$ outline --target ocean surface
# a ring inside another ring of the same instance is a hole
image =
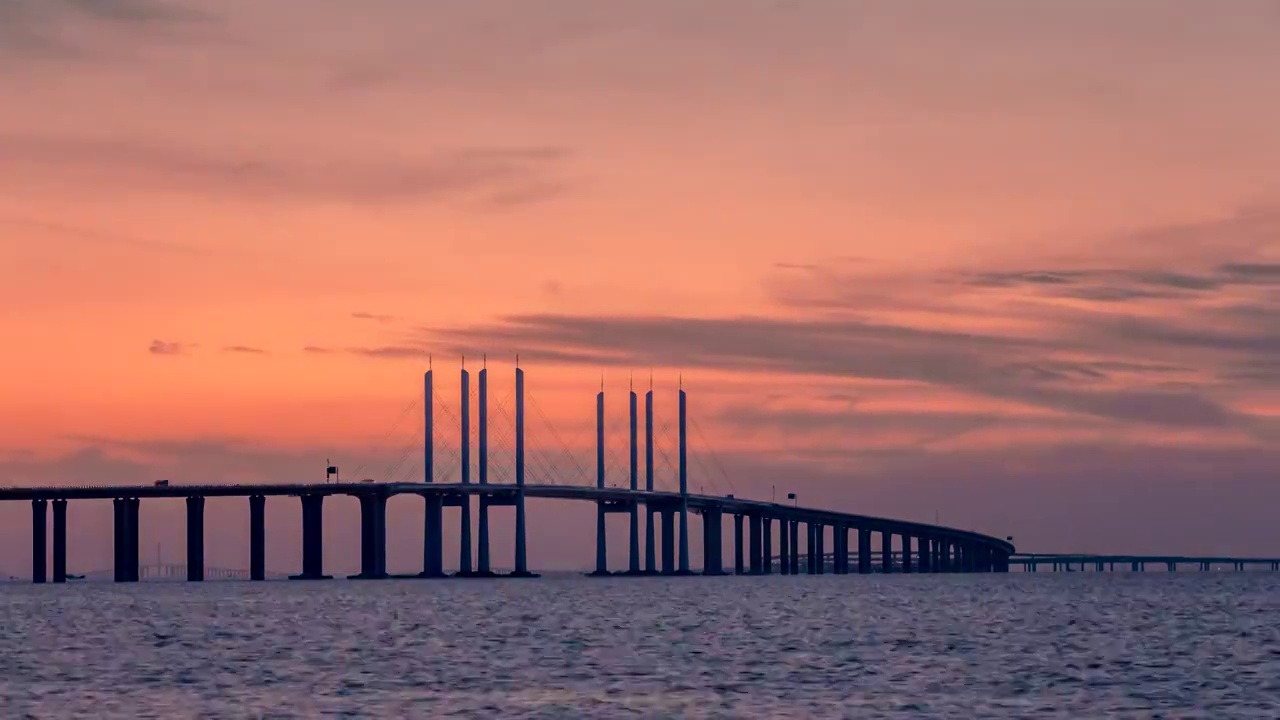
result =
[[[241,582],[46,585],[0,584],[0,717],[187,718],[438,717],[1011,718],[1280,718],[1280,573],[1052,574],[770,577],[399,581]]]

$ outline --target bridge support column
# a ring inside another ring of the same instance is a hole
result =
[[[604,502],[597,502],[596,545],[596,558],[595,569],[592,575],[599,576],[610,575],[607,566],[606,527],[606,510]]]
[[[722,542],[722,511],[714,508],[707,508],[703,514],[703,549],[704,553],[703,570],[703,575],[723,575]]]
[[[67,549],[66,538],[66,517],[67,501],[63,499],[56,499],[52,501],[53,515],[53,583],[66,583],[66,553]]]
[[[133,582],[139,580],[138,547],[138,516],[139,500],[134,498],[118,498],[113,501],[115,541],[115,582]]]
[[[323,573],[323,506],[324,494],[305,494],[300,497],[302,505],[303,539],[302,573],[290,577],[292,579],[313,580],[329,578]]]
[[[425,495],[423,553],[423,569],[419,576],[425,578],[445,578],[443,567],[443,498],[438,494]],[[522,507],[517,505],[517,521],[518,531]],[[517,543],[521,538],[517,531]]]
[[[776,553],[778,560],[778,572],[781,574],[790,574],[790,521],[780,517],[776,519],[778,524]]]
[[[672,509],[665,509],[661,510],[662,520],[662,574],[671,575],[676,574],[675,559],[675,527],[674,523],[675,513]]]
[[[265,495],[251,495],[249,499],[250,511],[250,581],[265,581]]]
[[[951,543],[949,540],[941,539],[936,542],[939,572],[949,573],[953,570],[950,557],[951,547]],[[1054,571],[1058,570],[1056,561],[1054,564]]]
[[[761,516],[761,523],[762,554],[761,561],[761,572],[766,575],[772,574],[773,570],[772,539],[772,518],[768,516]]]
[[[849,527],[841,525],[835,527],[835,532],[837,533],[836,546],[838,561],[837,573],[843,575],[848,574],[849,564],[848,560],[849,552]]]
[[[33,583],[41,584],[46,582],[47,542],[47,499],[32,499],[32,579]]]
[[[381,579],[386,577],[385,563],[386,547],[386,511],[387,497],[380,494],[363,494],[358,497],[361,513],[361,572],[351,577],[355,579]]]
[[[813,521],[806,524],[807,530],[806,555],[807,556],[806,569],[809,575],[817,575],[818,559],[817,526]]]
[[[744,557],[743,534],[743,514],[736,514],[733,516],[734,524],[734,570],[735,574],[740,575],[744,574]]]
[[[123,567],[125,542],[124,537],[125,532],[122,499],[116,498],[112,499],[113,510],[113,557],[114,561],[113,576],[113,582],[121,582],[125,579]]]
[[[892,548],[892,534],[888,531],[881,531],[881,557],[882,573],[889,574],[893,572]]]
[[[749,570],[751,575],[758,575],[762,573],[761,561],[762,549],[761,524],[761,519],[759,515],[748,515],[749,543]]]
[[[186,550],[187,580],[196,582],[204,580],[204,512],[205,498],[201,496],[186,497],[186,527],[187,531]]]
[[[492,576],[489,537],[489,495],[480,495],[478,499],[477,560],[476,574],[480,576]]]
[[[646,504],[645,513],[646,518],[645,525],[645,570],[646,574],[657,574],[658,570],[657,565],[655,515],[655,511]]]
[[[870,530],[863,528],[857,528],[858,540],[858,573],[863,575],[872,573],[872,551],[871,546],[872,542]]]
[[[799,548],[799,526],[799,522],[794,520],[789,521],[790,545],[790,555],[791,575],[800,575]]]
[[[917,564],[919,573],[928,573],[932,571],[931,560],[932,546],[931,539],[924,536],[918,537],[918,560]]]
[[[831,525],[832,537],[832,562],[831,566],[832,574],[839,575],[843,574],[840,556],[842,546],[841,539],[841,534],[842,526],[836,524]]]
[[[140,582],[140,525],[139,521],[140,515],[140,498],[129,498],[126,502],[129,518],[128,553],[127,558],[129,562],[129,580],[133,582]]]
[[[901,567],[903,573],[909,573],[913,572],[912,536],[904,532],[901,536],[902,553],[901,551]]]
[[[826,564],[825,557],[825,526],[821,524],[816,524],[815,526],[816,564],[816,574],[821,575],[825,573],[825,568]]]
[[[637,575],[641,574],[639,538],[639,507],[638,503],[633,503],[630,510],[629,517],[629,542],[628,573],[632,575]]]

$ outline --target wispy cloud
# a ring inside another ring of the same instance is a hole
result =
[[[102,45],[91,42],[103,33],[131,33],[134,45],[140,37],[155,36],[157,32],[185,29],[210,22],[214,17],[205,11],[170,0],[0,0],[0,55],[23,56],[30,58],[87,59],[102,55]],[[117,43],[113,45],[118,52],[127,49],[130,43]]]
[[[157,190],[228,194],[247,199],[370,202],[438,201],[449,199],[487,201],[505,194],[528,193],[555,181],[555,174],[570,154],[565,148],[550,146],[522,147],[477,147],[443,150],[426,155],[385,157],[278,157],[230,148],[214,150],[165,145],[157,142],[120,138],[18,134],[0,134],[0,152],[9,167],[22,170],[11,177],[37,177],[53,182],[131,187],[143,186]]]
[[[223,347],[224,352],[236,354],[250,354],[261,355],[268,354],[265,349],[250,346],[238,345],[231,346]]]
[[[357,347],[347,348],[346,352],[357,355],[374,358],[391,359],[424,358],[429,352],[424,348],[413,346],[379,346],[377,347]]]
[[[1280,267],[1253,257],[1258,228],[1274,224],[1280,213],[1225,218],[1215,228],[1224,248],[1237,257],[1184,256],[1177,267],[1152,263],[1111,270],[1065,266],[1022,270],[956,270],[912,283],[868,276],[848,264],[813,268],[787,267],[787,283],[774,284],[779,314],[747,317],[520,315],[482,326],[427,329],[419,347],[398,348],[393,357],[433,346],[447,354],[482,342],[548,362],[603,366],[703,368],[711,371],[764,372],[915,383],[981,398],[1103,420],[1179,428],[1235,429],[1249,433],[1272,425],[1238,406],[1235,398],[1249,391],[1248,378],[1270,378],[1280,345]],[[1181,250],[1205,251],[1202,241],[1216,226],[1204,222],[1182,236]],[[1178,231],[1145,234],[1179,238]]]
[[[196,345],[186,343],[169,341],[153,340],[147,351],[152,355],[169,356],[189,355]]]
[[[351,317],[355,319],[366,320],[382,323],[395,322],[398,318],[394,315],[374,313],[359,311],[351,313]]]

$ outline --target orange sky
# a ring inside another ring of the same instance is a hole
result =
[[[511,356],[523,352],[532,390],[558,424],[586,423],[601,369],[620,412],[628,374],[655,368],[669,408],[676,373],[683,372],[709,443],[746,493],[762,496],[783,476],[816,503],[925,520],[935,516],[1046,550],[1277,552],[1280,538],[1259,506],[1274,503],[1280,338],[1280,16],[1273,3],[1083,2],[864,3],[838,0],[675,2],[365,2],[184,2],[21,0],[0,7],[0,229],[0,483],[96,480],[309,477],[327,454],[386,471],[419,429],[396,420],[417,391],[426,354],[434,353],[448,402],[455,403],[457,355],[491,353],[497,383],[509,383]],[[567,565],[588,557],[585,546],[546,552]],[[17,507],[10,533],[13,548],[29,542]]]

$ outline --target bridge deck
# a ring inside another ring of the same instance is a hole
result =
[[[673,507],[687,501],[689,509],[698,512],[711,507],[727,513],[766,513],[773,517],[799,521],[841,525],[868,530],[901,533],[979,544],[1007,554],[1014,551],[1013,545],[1001,539],[966,530],[901,520],[723,496],[690,494],[684,497],[677,492],[633,490],[626,488],[531,484],[525,486],[525,497],[593,501],[609,501]],[[333,495],[461,495],[513,495],[519,491],[514,484],[374,483],[289,483],[243,484],[232,483],[193,485],[83,485],[0,488],[0,501],[109,499],[126,497],[137,498],[157,498]]]

